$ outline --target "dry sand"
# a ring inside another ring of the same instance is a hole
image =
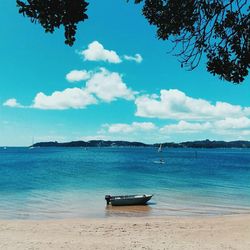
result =
[[[55,250],[60,249],[78,250],[83,249],[89,250],[96,249],[169,249],[174,250],[181,249],[185,250],[194,249],[211,249],[215,250],[224,249],[229,249],[250,250],[250,215],[234,215],[230,216],[206,217],[171,217],[151,218],[147,217],[141,218],[117,218],[68,220],[38,221],[31,221],[27,220],[23,221],[14,220],[4,221],[0,221],[0,249],[6,250],[33,249],[40,249],[44,250],[51,249]]]

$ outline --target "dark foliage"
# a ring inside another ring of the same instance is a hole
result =
[[[31,146],[36,147],[155,147],[159,148],[160,144],[162,147],[177,148],[250,148],[250,142],[248,141],[233,141],[229,142],[221,141],[209,141],[211,140],[195,141],[183,142],[179,143],[169,142],[158,144],[160,143],[152,144],[147,144],[139,142],[117,141],[92,140],[90,141],[74,141],[61,143],[55,142],[40,142],[33,145]]]
[[[23,1],[17,0],[16,2],[19,9],[19,13],[30,18],[32,22],[39,22],[45,30],[45,32],[53,33],[55,29],[60,27],[61,25],[64,26],[65,32],[65,43],[72,46],[75,40],[75,36],[77,28],[76,24],[81,21],[85,21],[88,17],[86,13],[88,4],[86,1],[82,0],[31,0]]]
[[[74,141],[61,143],[55,142],[40,142],[33,145],[31,146],[38,147],[118,147],[146,147],[150,146],[150,145],[139,142],[118,141],[112,141],[96,140],[93,140],[89,141]]]
[[[171,39],[174,44],[173,50],[177,50],[176,54],[179,58],[181,65],[187,67],[191,70],[195,68],[199,63],[204,52],[207,57],[207,70],[214,75],[218,75],[222,79],[235,83],[239,83],[243,81],[248,74],[250,62],[250,27],[249,2],[246,0],[136,0],[135,3],[144,3],[143,10],[143,14],[152,25],[156,26],[158,39],[166,40]]]
[[[203,54],[207,56],[207,70],[214,75],[218,75],[222,79],[235,83],[239,83],[243,81],[248,74],[250,62],[250,19],[249,10],[250,8],[248,0],[133,0],[137,4],[143,4],[142,12],[148,21],[157,28],[157,38],[165,40],[171,40],[174,45],[172,50],[179,59],[181,66],[192,70],[198,66]],[[72,46],[75,40],[76,26],[78,22],[85,21],[88,17],[86,13],[88,4],[85,0],[28,0],[24,1],[16,0],[19,12],[30,18],[32,22],[39,22],[47,32],[53,33],[55,29],[64,26],[65,30],[65,43]]]

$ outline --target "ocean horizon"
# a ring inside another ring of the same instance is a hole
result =
[[[155,147],[139,148],[122,147],[80,148],[38,148],[30,149],[26,147],[9,147],[5,149],[0,147],[0,219],[52,219],[75,218],[98,218],[114,216],[181,216],[218,215],[250,213],[250,149],[216,149],[166,148],[160,155]],[[104,198],[106,194],[114,195],[137,194],[153,194],[154,196],[147,206],[111,208],[107,208]],[[160,157],[164,158],[166,164],[158,164]]]

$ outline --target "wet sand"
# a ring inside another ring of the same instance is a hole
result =
[[[39,249],[48,250],[68,249],[71,250],[88,249],[86,250],[99,249],[165,249],[178,250],[183,249],[188,250],[192,249],[197,250],[211,249],[212,250],[229,249],[250,250],[250,215],[231,215],[229,216],[203,217],[118,217],[99,219],[73,219],[32,221],[30,220],[12,220],[0,221],[0,249],[9,250]]]

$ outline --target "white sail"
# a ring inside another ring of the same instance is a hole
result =
[[[162,144],[161,143],[158,149],[158,153],[160,153],[159,156],[160,154],[160,159],[158,161],[154,161],[154,163],[163,164],[165,164],[165,160],[163,159],[162,150],[163,152],[162,148]]]

